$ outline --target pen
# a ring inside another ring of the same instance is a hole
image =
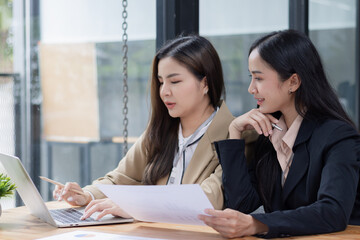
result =
[[[65,187],[65,185],[61,183],[56,181],[43,176],[39,176],[39,178],[43,180],[51,183],[55,185],[57,185],[61,187]],[[75,193],[83,195],[84,193],[78,190],[74,189],[70,189],[69,191],[71,191]]]
[[[273,123],[272,122],[272,126],[280,131],[284,130],[283,129],[277,125]]]

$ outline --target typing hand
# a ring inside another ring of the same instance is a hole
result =
[[[73,182],[67,182],[64,186],[58,185],[57,184],[53,192],[53,198],[59,201],[64,200],[71,205],[76,206],[83,206],[89,203],[92,199],[89,193],[83,191],[81,187],[77,183]]]
[[[106,198],[104,199],[99,199],[91,201],[87,206],[83,215],[80,220],[84,220],[88,218],[93,214],[96,212],[100,212],[96,219],[97,220],[101,219],[103,217],[108,214],[112,214],[113,216],[117,216],[125,218],[131,218],[131,216],[125,212],[112,201],[110,199]]]

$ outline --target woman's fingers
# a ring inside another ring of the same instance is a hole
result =
[[[66,195],[66,194],[71,192],[74,193],[72,190],[76,190],[82,192],[83,192],[82,188],[80,187],[78,183],[74,182],[67,182],[65,185],[64,190],[63,188],[63,193],[61,194]]]
[[[255,129],[257,133],[261,135],[262,133],[263,135],[263,131],[262,127],[256,119],[252,118],[251,117],[248,121],[249,123],[253,128],[254,129]]]
[[[251,113],[253,110],[250,111],[238,117],[233,120],[229,127],[229,132],[231,140],[232,139],[238,139],[242,138],[242,132],[245,130],[255,129],[259,134],[262,134],[261,128],[255,120],[250,117]]]
[[[259,111],[259,109],[253,109],[248,112],[238,117],[230,124],[229,128],[230,138],[236,139],[237,138],[241,138],[241,133],[245,130],[255,129],[258,134],[262,134],[266,136],[272,135],[273,131],[272,123],[277,123],[278,121],[277,119],[270,114],[265,114]]]
[[[61,187],[57,185],[56,185],[54,190],[53,193],[53,198],[56,200],[61,201],[60,199],[62,191],[63,191],[63,187]]]
[[[254,109],[248,112],[249,118],[253,119],[256,123],[252,122],[252,124],[259,134],[264,134],[264,136],[268,136],[272,135],[273,131],[273,125],[271,124],[276,124],[280,121],[279,120],[270,114],[264,114],[257,109]],[[261,129],[260,131],[258,130]]]
[[[223,210],[205,209],[205,213],[211,216],[222,218],[237,218],[239,213],[238,211],[232,209],[228,209],[228,208],[224,210]]]
[[[98,200],[93,200],[86,206],[85,211],[86,212],[90,210],[93,206],[98,204],[102,202],[103,201],[105,200],[103,199],[96,199]]]
[[[99,220],[103,217],[109,214],[111,214],[111,210],[109,209],[105,209],[103,210],[102,210],[98,216],[97,215],[96,220]]]
[[[279,120],[270,114],[265,114],[268,119],[273,123],[277,124],[279,121]]]
[[[261,135],[262,134],[267,137],[273,134],[273,128],[272,123],[278,123],[278,119],[277,119],[270,114],[266,114],[262,113],[259,109],[253,109],[248,112],[234,119],[231,123],[229,127],[229,135],[230,139],[242,139],[242,131],[247,130],[255,129],[256,132]]]
[[[71,205],[76,206],[81,206],[86,205],[89,200],[87,195],[82,189],[79,185],[78,183],[72,182],[67,182],[63,187],[58,185],[55,188],[53,192],[53,196],[56,200],[60,201],[64,200]],[[75,190],[76,192],[73,191]]]
[[[208,225],[212,227],[217,228],[221,226],[225,226],[228,224],[228,220],[234,218],[236,218],[236,213],[231,212],[223,210],[205,209],[205,211],[204,212],[209,215],[199,215],[199,219],[203,221]]]
[[[272,127],[270,119],[265,115],[260,112],[260,111],[254,111],[251,115],[250,117],[255,120],[261,129],[262,134],[264,134],[264,136],[268,136],[272,134]]]
[[[238,211],[231,209],[226,209],[222,211],[210,209],[205,209],[205,213],[210,215],[199,215],[199,219],[203,221],[207,225],[213,228],[217,231],[223,236],[228,238],[239,237],[246,235],[252,235],[251,228],[252,220],[252,216],[244,214]]]
[[[100,211],[102,211],[101,207],[101,203],[105,200],[103,199],[99,199],[101,200],[94,200],[89,203],[85,209],[85,211],[82,217],[81,216],[81,220],[84,220],[88,218],[94,213]]]
[[[96,212],[100,212],[97,217],[96,220],[100,219],[106,215],[111,214],[115,216],[119,216],[127,218],[128,218],[132,217],[126,213],[117,205],[109,199],[105,198],[107,199],[100,199],[91,201],[87,207],[86,206],[85,211],[81,219],[82,220],[83,220],[89,217]]]
[[[225,211],[211,210],[213,209],[208,209],[204,212],[210,215],[199,215],[199,219],[203,221],[207,225],[213,228],[217,231],[224,237],[231,238],[231,237],[235,237],[237,233],[237,228],[236,223],[238,215],[235,210],[231,210],[234,212],[223,210]]]

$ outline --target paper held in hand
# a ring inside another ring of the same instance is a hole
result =
[[[97,186],[100,190],[123,210],[133,217],[135,219],[148,222],[160,222],[195,225],[203,225],[205,224],[196,217],[200,214],[204,214],[204,209],[213,207],[203,191],[198,184],[168,185],[135,186],[133,185],[105,185],[99,184]]]

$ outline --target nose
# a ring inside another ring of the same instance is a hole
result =
[[[171,91],[170,90],[170,89],[167,83],[163,82],[163,83],[160,87],[160,95],[163,96],[169,96]]]
[[[255,83],[254,85],[253,81],[252,79],[248,88],[248,92],[251,94],[255,94],[256,92]]]

